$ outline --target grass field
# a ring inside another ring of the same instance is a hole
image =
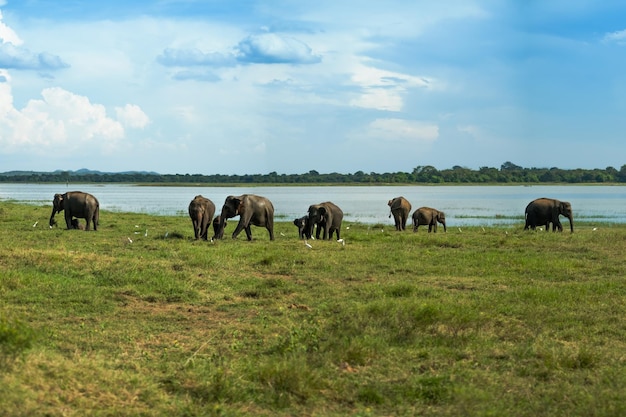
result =
[[[626,226],[576,222],[575,234],[522,231],[522,225],[489,228],[449,226],[448,233],[395,232],[392,225],[344,224],[342,234],[346,245],[331,241],[310,241],[311,249],[297,238],[297,229],[287,221],[275,225],[276,241],[270,242],[265,229],[253,228],[254,240],[195,241],[189,218],[103,212],[97,233],[47,227],[51,208],[0,202],[0,408],[3,416],[243,416],[368,416],[391,415],[456,416],[626,416]],[[227,236],[235,227],[234,221],[226,229]]]

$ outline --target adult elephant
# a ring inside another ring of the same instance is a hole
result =
[[[90,224],[93,223],[93,229],[96,230],[99,222],[99,201],[91,194],[79,191],[75,191],[54,195],[52,213],[49,222],[50,228],[57,223],[54,218],[56,214],[64,211],[65,220],[67,229],[73,229],[75,228],[72,222],[73,217],[86,219],[86,223],[85,230],[90,230]]]
[[[406,228],[406,224],[408,220],[411,209],[412,208],[410,202],[401,196],[392,199],[388,201],[388,205],[390,208],[390,213],[389,217],[393,216],[395,224],[396,231],[404,231]]]
[[[248,241],[252,240],[251,225],[261,227],[265,227],[268,231],[270,240],[274,240],[274,234],[273,230],[274,220],[274,207],[270,200],[261,196],[250,194],[246,194],[239,196],[228,196],[225,201],[220,216],[220,221],[218,235],[223,235],[226,219],[240,215],[240,220],[232,236],[234,240],[242,230],[245,230]]]
[[[317,226],[316,234],[316,238],[319,239],[320,231],[323,231],[323,239],[332,239],[333,232],[336,232],[337,241],[340,239],[340,233],[343,216],[342,210],[332,202],[329,201],[309,206],[308,213],[307,236],[312,236],[314,227]]]
[[[420,207],[414,212],[412,216],[413,224],[413,232],[417,232],[420,225],[428,225],[428,232],[437,232],[437,223],[441,223],[444,228],[444,232],[448,231],[446,227],[445,213],[436,209],[428,207]]]
[[[195,239],[199,239],[208,240],[208,227],[213,218],[215,211],[215,205],[211,200],[198,194],[190,203],[188,207],[188,212],[193,225]]]
[[[525,210],[525,224],[524,231],[529,228],[534,230],[538,226],[544,226],[548,232],[550,223],[552,223],[552,230],[562,232],[563,228],[558,217],[562,215],[569,219],[570,226],[570,230],[573,234],[574,229],[572,208],[570,203],[548,198],[539,198],[529,203]]]

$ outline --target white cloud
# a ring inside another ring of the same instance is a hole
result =
[[[404,101],[403,97],[411,88],[422,88],[429,89],[433,88],[435,84],[434,80],[426,77],[417,77],[379,69],[371,66],[359,65],[353,72],[351,78],[354,84],[361,86],[362,92],[360,96],[352,100],[350,104],[359,107],[390,111],[401,111],[404,106]]]
[[[130,104],[125,105],[127,106],[121,107],[117,107],[115,108],[117,119],[124,125],[133,128],[142,128],[146,127],[150,120],[148,116],[143,112],[139,106]]]
[[[94,104],[86,97],[75,94],[58,87],[47,88],[42,91],[42,99],[32,99],[20,110],[14,108],[9,82],[0,84],[0,147],[5,154],[20,151],[31,151],[36,153],[45,154],[51,151],[68,152],[102,151],[107,152],[115,151],[116,147],[125,136],[124,124],[130,127],[140,128],[148,124],[148,118],[138,106],[130,105],[116,109],[119,121],[107,116],[105,106],[98,104]]]
[[[395,118],[390,118],[386,119],[377,119],[370,123],[369,128],[369,136],[382,140],[392,142],[403,142],[408,144],[431,143],[435,142],[438,138],[439,134],[439,129],[436,124],[419,121],[399,119]]]
[[[0,67],[4,68],[13,69],[42,70],[55,70],[70,67],[58,56],[47,53],[33,53],[26,48],[18,47],[11,43],[2,43],[0,46]]]
[[[238,60],[242,62],[255,63],[268,63],[313,64],[321,61],[321,57],[314,54],[309,46],[303,42],[294,38],[281,35],[274,33],[264,33],[266,34],[253,35],[240,42],[237,48],[239,52]]]
[[[364,88],[361,94],[358,98],[351,100],[350,104],[358,107],[367,108],[390,111],[400,111],[403,106],[403,100],[398,89]]]
[[[70,67],[60,57],[46,52],[38,53],[33,53],[27,49],[22,47],[23,42],[12,29],[2,22],[2,14],[0,10],[0,68],[11,69],[44,70],[55,70]]]
[[[622,45],[622,44],[626,44],[626,29],[623,30],[607,33],[604,35],[603,40],[605,42],[611,42],[616,43]]]
[[[2,12],[0,9],[0,40],[3,43],[10,43],[18,46],[22,44],[23,42],[15,32],[5,24],[1,21],[3,20]],[[4,5],[4,1],[0,1],[0,6]]]

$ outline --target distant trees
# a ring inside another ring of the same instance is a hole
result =
[[[525,168],[508,161],[499,168],[481,167],[477,170],[456,165],[449,169],[440,170],[430,165],[416,167],[410,172],[379,173],[358,171],[353,174],[329,173],[325,174],[314,170],[301,174],[280,174],[275,171],[265,174],[224,175],[220,174],[205,175],[201,174],[162,174],[138,172],[124,173],[104,173],[81,170],[80,172],[58,171],[49,173],[20,171],[0,174],[0,182],[43,183],[154,183],[219,184],[445,184],[459,184],[474,183],[478,184],[535,183],[626,183],[626,164],[618,170],[610,166],[604,169],[581,169],[565,170],[554,167],[550,168]]]

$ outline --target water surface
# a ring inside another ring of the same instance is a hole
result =
[[[290,220],[304,215],[309,205],[326,201],[332,201],[344,210],[344,221],[371,224],[393,224],[393,220],[389,218],[388,200],[401,195],[411,201],[414,210],[422,206],[434,207],[445,212],[449,226],[510,224],[523,222],[524,209],[531,200],[541,197],[549,197],[571,202],[574,212],[574,219],[602,222],[626,223],[626,186],[557,186],[551,185],[525,186],[316,186],[242,187],[213,187],[141,186],[125,184],[12,184],[0,183],[0,200],[14,200],[31,204],[52,206],[53,194],[77,190],[91,193],[98,198],[103,210],[178,216],[187,216],[187,206],[196,194],[201,194],[214,202],[219,211],[227,195],[240,195],[246,193],[262,195],[270,199],[274,205],[276,220]],[[565,218],[562,223],[567,227]]]

